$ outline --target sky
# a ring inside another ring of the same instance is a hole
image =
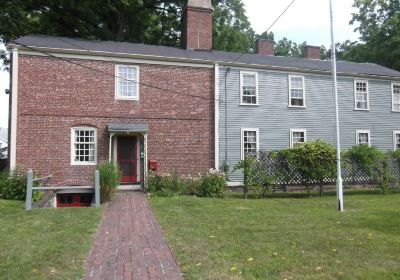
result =
[[[330,46],[330,28],[329,5],[329,0],[296,0],[292,6],[287,11],[271,29],[275,35],[275,42],[285,37],[295,42],[300,43],[306,41],[311,45],[321,45]],[[243,0],[248,17],[254,30],[260,34],[266,30],[283,11],[289,5],[292,0]],[[359,35],[353,31],[356,26],[348,25],[351,18],[353,0],[333,0],[333,6],[335,42],[342,42],[348,40],[354,41],[358,39]],[[9,86],[9,73],[0,70],[0,127],[7,127],[8,123],[8,96],[4,92]],[[4,50],[4,46],[0,45],[0,48]]]

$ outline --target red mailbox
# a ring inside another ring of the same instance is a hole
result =
[[[149,160],[149,169],[153,171],[156,171],[158,166],[157,167],[158,163],[157,165],[157,160]]]

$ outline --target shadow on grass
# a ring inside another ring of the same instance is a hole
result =
[[[262,199],[281,198],[285,198],[302,199],[306,198],[319,197],[319,192],[314,190],[309,195],[306,191],[286,192],[273,192],[275,193],[268,192],[263,196],[259,196],[254,192],[248,192],[248,199]],[[348,196],[359,195],[377,195],[379,194],[384,195],[381,190],[376,188],[354,189],[348,189],[344,188],[344,195]],[[233,191],[228,193],[227,197],[232,198],[238,198],[243,199],[243,192]],[[331,189],[323,192],[323,197],[332,197],[336,196],[336,190]],[[386,194],[400,194],[400,189],[389,189]]]

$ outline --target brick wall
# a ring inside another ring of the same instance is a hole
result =
[[[42,175],[54,174],[56,181],[69,180],[69,183],[83,183],[92,180],[93,166],[74,166],[70,164],[71,144],[71,127],[79,125],[89,125],[97,127],[98,135],[98,161],[108,160],[109,152],[109,135],[106,124],[113,122],[126,123],[145,123],[149,125],[148,138],[148,158],[158,160],[160,172],[169,172],[176,171],[183,174],[193,174],[204,171],[213,166],[213,117],[214,73],[213,69],[142,64],[139,65],[140,82],[169,89],[165,91],[141,85],[139,91],[140,101],[115,100],[114,62],[73,60],[82,64],[109,73],[109,75],[101,73],[52,58],[35,56],[19,55],[19,66],[18,120],[17,129],[17,164],[32,168]]]

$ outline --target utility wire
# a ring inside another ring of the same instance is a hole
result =
[[[144,86],[168,92],[184,95],[194,97],[199,99],[210,100],[208,99],[210,98],[201,96],[195,95],[189,93],[185,93],[153,85],[146,83],[140,82],[122,77],[119,76],[108,72],[76,62],[70,60],[65,58],[54,55],[51,53],[29,46],[25,44],[20,43],[13,40],[9,41],[14,44],[19,45],[33,51],[38,52],[55,59],[74,65],[90,70],[102,73],[102,74],[126,81],[131,82]],[[117,61],[112,61],[115,62]]]

